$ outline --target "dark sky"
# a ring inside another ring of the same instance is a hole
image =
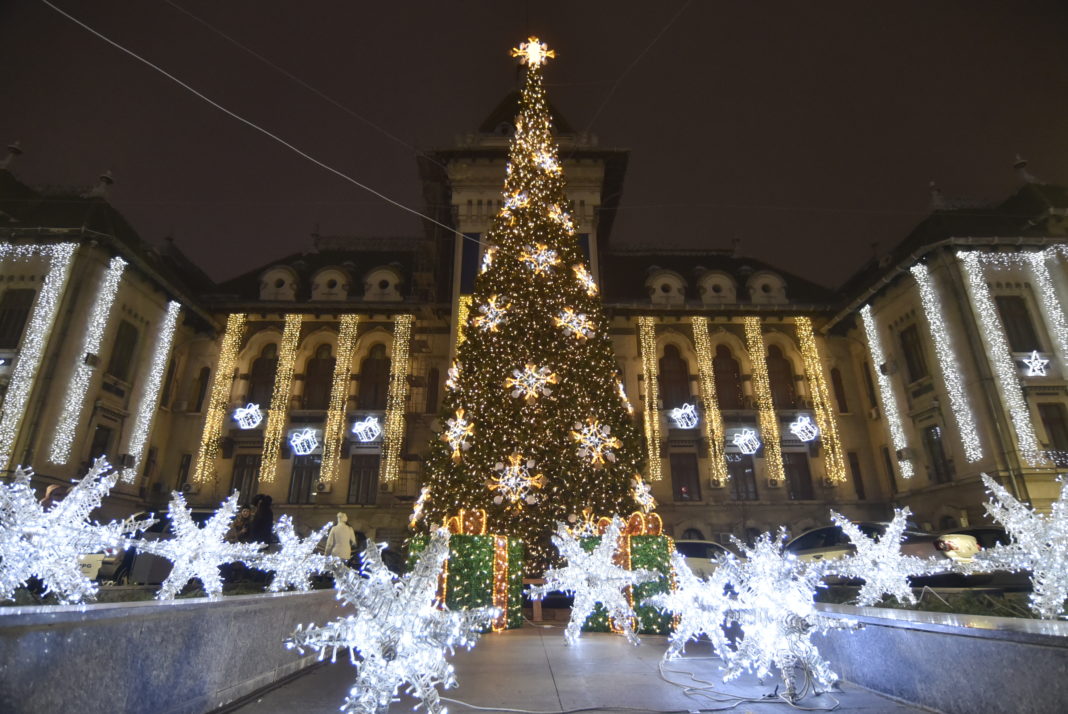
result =
[[[603,146],[632,149],[615,239],[619,244],[725,248],[737,237],[744,252],[834,287],[870,257],[875,240],[886,246],[902,239],[928,208],[928,181],[935,178],[947,195],[1001,199],[1017,186],[1010,164],[1018,151],[1030,160],[1033,173],[1050,182],[1068,183],[1068,10],[1062,2],[991,1],[821,2],[692,1],[669,27],[686,0],[654,2],[394,2],[246,0],[53,0],[56,4],[207,94],[337,168],[410,206],[422,207],[414,151],[324,100],[173,7],[181,6],[414,148],[442,147],[475,127],[517,81],[507,49],[533,31],[559,51],[548,71],[550,98],[575,127],[592,129]],[[148,241],[170,235],[215,278],[225,278],[310,245],[310,231],[342,235],[417,235],[419,221],[342,181],[223,114],[34,0],[0,2],[0,145],[19,138],[25,150],[15,172],[32,185],[89,186],[104,168],[115,173],[112,201]]]

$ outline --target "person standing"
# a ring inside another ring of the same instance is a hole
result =
[[[356,534],[348,524],[347,514],[340,512],[337,515],[337,521],[328,534],[325,550],[326,555],[337,557],[348,564],[353,556],[352,548],[357,542]]]

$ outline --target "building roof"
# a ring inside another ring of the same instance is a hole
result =
[[[478,133],[489,134],[503,134],[503,127],[509,127],[514,130],[515,119],[520,110],[521,92],[516,90],[506,95],[484,120],[479,126]],[[554,130],[559,134],[571,134],[576,133],[570,123],[563,117],[552,103],[547,101],[548,108]]]

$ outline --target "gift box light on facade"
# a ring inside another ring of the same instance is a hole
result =
[[[812,442],[818,437],[820,432],[818,428],[808,415],[803,414],[798,416],[789,426],[789,431],[802,442]]]
[[[373,415],[368,415],[362,420],[355,422],[352,427],[352,432],[360,442],[365,443],[373,442],[381,436],[383,430],[377,416]]]
[[[250,403],[243,407],[236,408],[233,414],[233,419],[237,422],[240,429],[247,430],[255,429],[260,426],[263,420],[263,416],[262,411],[259,405],[254,403]]]
[[[756,453],[761,447],[761,442],[753,429],[744,428],[734,434],[732,442],[743,454],[752,455]]]
[[[307,428],[294,432],[290,435],[289,442],[294,453],[300,456],[309,455],[319,446],[319,440],[317,430],[310,428]]]
[[[668,412],[668,416],[677,428],[686,430],[695,428],[699,422],[699,418],[694,405],[688,403],[672,409]]]

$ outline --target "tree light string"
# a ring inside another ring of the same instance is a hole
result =
[[[204,422],[193,481],[197,484],[203,484],[216,479],[216,460],[218,456],[223,425],[228,415],[233,373],[247,321],[247,315],[243,313],[234,313],[229,315],[211,388],[209,403]]]
[[[114,257],[109,262],[98,285],[85,329],[81,351],[75,355],[75,365],[71,371],[57,427],[53,432],[49,455],[49,462],[60,465],[67,464],[70,459],[73,443],[80,424],[91,379],[95,366],[89,363],[89,355],[99,356],[104,336],[110,321],[112,307],[127,263],[121,257]]]
[[[902,452],[907,449],[907,443],[895,393],[889,376],[883,372],[882,365],[886,364],[886,359],[878,329],[871,311],[870,305],[864,305],[860,311],[865,330],[872,363],[878,382],[880,402],[895,451]],[[899,458],[897,462],[902,477],[908,479],[914,475],[914,469],[911,460]]]
[[[133,458],[132,466],[125,468],[121,471],[121,480],[126,483],[133,483],[144,455],[152,425],[159,406],[159,398],[165,370],[171,353],[181,305],[175,301],[169,301],[166,310],[158,327],[148,371],[144,378],[140,393],[134,411],[136,415],[125,452]]]
[[[324,431],[320,481],[331,483],[336,480],[345,434],[348,399],[351,381],[351,370],[353,355],[356,347],[359,318],[356,314],[340,315],[337,352],[329,403]]]
[[[302,321],[302,314],[286,314],[285,318],[282,338],[279,346],[276,372],[267,423],[264,433],[259,480],[261,484],[274,482],[277,475],[277,467],[286,426],[288,422],[291,388],[297,351],[299,345]]]
[[[805,367],[816,423],[825,452],[825,465],[827,477],[831,482],[843,483],[847,480],[844,456],[836,419],[831,403],[823,366],[815,338],[811,318],[800,316],[794,319],[796,330]]]
[[[643,391],[644,403],[642,416],[644,425],[648,460],[647,465],[649,481],[658,481],[662,479],[661,465],[660,422],[658,384],[658,364],[655,334],[655,321],[653,317],[639,316],[638,321],[643,373]]]
[[[47,258],[49,266],[37,295],[12,369],[9,383],[0,412],[0,467],[6,468],[9,464],[25,413],[27,404],[39,373],[45,347],[52,329],[68,281],[77,243],[61,243],[45,245],[20,245],[3,242],[0,246],[0,260],[25,260],[40,257]]]
[[[691,318],[695,348],[697,353],[699,385],[704,413],[704,426],[705,438],[709,446],[709,456],[711,464],[711,479],[717,486],[724,486],[729,479],[729,471],[727,466],[725,448],[725,432],[723,420],[718,404],[713,366],[713,357],[709,335],[708,318],[701,316],[695,316]]]
[[[756,316],[744,317],[747,347],[753,367],[752,382],[757,408],[761,435],[764,447],[764,455],[768,478],[781,482],[785,479],[785,475],[780,443],[779,424],[772,398],[766,360],[767,353],[762,334],[761,318]]]
[[[918,285],[922,306],[946,390],[948,394],[952,413],[967,461],[972,464],[982,459],[983,452],[975,418],[963,383],[960,360],[945,320],[945,312],[932,275],[926,265],[918,263],[910,269]]]
[[[396,315],[393,337],[390,372],[382,451],[381,479],[383,483],[390,483],[396,480],[399,474],[401,448],[403,443],[408,392],[409,356],[413,318],[411,314]]]

